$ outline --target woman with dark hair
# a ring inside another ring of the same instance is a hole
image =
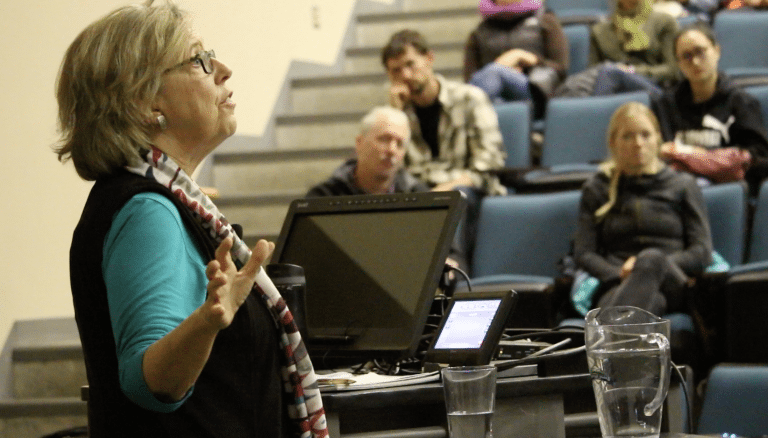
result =
[[[592,308],[628,305],[639,307],[658,315],[682,309],[684,302],[684,289],[689,278],[701,274],[710,262],[712,249],[709,225],[703,195],[692,176],[669,167],[657,156],[661,143],[658,121],[649,107],[636,102],[630,102],[617,109],[610,122],[608,132],[609,159],[601,165],[600,172],[583,185],[574,251],[575,260],[578,267],[600,282],[591,302]]]
[[[57,150],[60,161],[71,159],[79,176],[94,183],[73,238],[70,254],[70,274],[75,314],[84,354],[89,387],[89,436],[94,438],[155,437],[327,437],[325,418],[312,366],[292,317],[280,295],[261,267],[275,246],[261,239],[251,252],[191,176],[202,160],[236,130],[235,105],[227,82],[233,72],[210,51],[191,27],[189,16],[168,0],[156,5],[150,0],[146,4],[121,7],[85,28],[66,51],[57,82],[61,143]]]
[[[540,0],[479,0],[479,10],[484,18],[477,28],[471,33],[465,45],[464,62],[464,80],[483,89],[493,101],[533,100],[537,107],[543,110],[543,105],[554,90],[566,76],[569,64],[569,52],[568,43],[558,19],[552,12],[545,11]]]
[[[662,136],[665,142],[661,149],[661,156],[673,166],[715,182],[748,180],[754,194],[763,178],[768,174],[768,141],[759,101],[734,84],[728,76],[718,70],[720,48],[710,27],[701,22],[680,30],[673,42],[679,68],[685,79],[675,87],[654,100],[654,110],[660,121]]]

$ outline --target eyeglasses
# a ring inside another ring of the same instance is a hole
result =
[[[166,70],[166,72],[179,68],[191,63],[196,63],[200,65],[206,74],[211,74],[213,71],[212,59],[215,58],[215,53],[213,49],[208,51],[203,51],[198,53],[194,56],[189,59],[178,64],[177,65]]]
[[[707,51],[708,47],[696,47],[691,50],[686,52],[681,53],[678,58],[681,61],[692,62],[696,58],[701,58]]]

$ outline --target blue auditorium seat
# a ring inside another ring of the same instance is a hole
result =
[[[590,29],[588,25],[581,24],[563,25],[563,31],[569,42],[569,66],[568,75],[572,75],[580,72],[586,69],[589,65],[590,45]]]
[[[609,0],[546,0],[546,7],[555,13],[563,23],[594,23],[606,17],[609,13]]]
[[[650,99],[648,92],[632,92],[605,96],[555,98],[550,100],[547,107],[544,134],[544,141],[541,162],[542,166],[549,167],[556,165],[597,163],[603,161],[607,155],[606,134],[610,119],[616,109],[626,102],[634,101],[649,105]]]
[[[721,50],[721,57],[719,63],[719,68],[730,75],[735,76],[768,76],[768,11],[740,10],[722,11],[715,15],[713,25]]]
[[[531,166],[530,144],[532,111],[530,102],[524,101],[512,102],[496,104],[495,108],[498,116],[499,126],[503,139],[506,151],[506,155],[505,166],[512,168],[523,168]]]
[[[720,436],[729,436],[733,434],[737,436],[755,437],[768,435],[768,365],[753,365],[719,364],[711,370],[707,383],[697,428],[697,434],[708,434]],[[763,347],[755,344],[756,349]]]
[[[744,262],[747,216],[747,185],[743,182],[731,182],[704,187],[702,191],[707,207],[714,249],[733,267],[740,265]]]

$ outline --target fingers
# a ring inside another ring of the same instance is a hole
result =
[[[260,267],[271,255],[275,246],[273,242],[269,242],[263,239],[257,242],[252,251],[251,257],[246,264],[241,270],[242,273],[246,275],[251,275],[255,276],[258,272]]]
[[[217,248],[215,252],[215,258],[221,265],[221,269],[226,270],[231,259],[229,253],[232,248],[233,244],[233,240],[230,236],[221,242]]]

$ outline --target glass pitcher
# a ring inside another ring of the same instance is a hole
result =
[[[639,308],[627,306],[593,309],[586,316],[585,339],[588,363],[597,405],[600,426],[603,438],[616,437],[658,437],[661,425],[662,405],[668,392],[670,371],[670,322]]]

